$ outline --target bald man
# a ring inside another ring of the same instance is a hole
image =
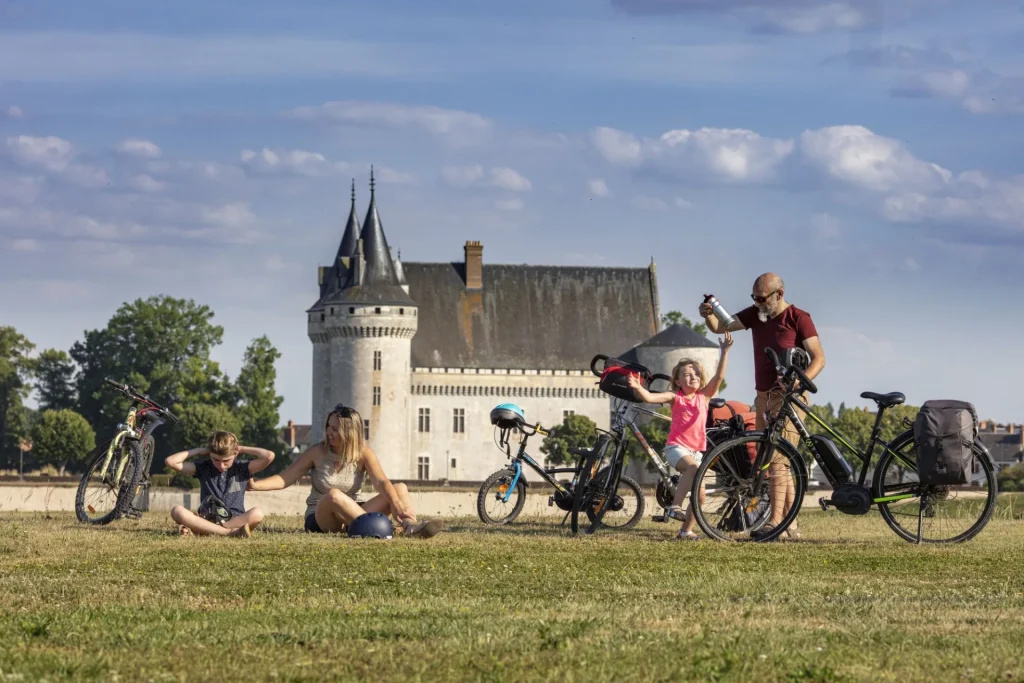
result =
[[[755,304],[737,313],[733,322],[726,328],[712,312],[710,304],[704,303],[698,309],[712,333],[720,334],[729,331],[751,330],[754,349],[756,399],[754,409],[756,416],[756,430],[764,429],[764,412],[775,414],[782,405],[782,393],[775,392],[769,401],[769,394],[778,379],[774,365],[764,350],[768,346],[781,356],[786,349],[800,346],[810,355],[810,364],[805,373],[812,381],[825,366],[825,358],[816,328],[809,313],[785,301],[784,281],[776,273],[764,273],[755,280],[751,296]],[[767,532],[781,521],[792,505],[795,493],[792,479],[783,462],[775,458],[769,471],[772,478],[770,502],[771,506],[771,517],[761,531]],[[782,434],[790,443],[799,449],[799,434],[790,422]],[[799,538],[799,532],[794,524],[786,531],[791,538]],[[803,419],[804,412],[795,408],[795,412]],[[806,405],[806,392],[799,396]]]

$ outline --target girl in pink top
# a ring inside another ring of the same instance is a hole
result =
[[[706,445],[706,424],[709,401],[717,393],[725,375],[729,348],[734,343],[731,335],[727,330],[720,342],[721,356],[715,375],[708,382],[701,364],[693,359],[684,359],[678,362],[672,373],[674,391],[651,393],[642,386],[638,375],[631,375],[628,382],[644,402],[652,404],[672,403],[672,419],[664,453],[667,460],[681,475],[675,493],[673,503],[666,512],[667,516],[684,521],[676,539],[694,540],[701,538],[692,531],[695,521],[692,510],[693,501],[684,516],[681,506],[682,501],[693,485],[693,480]],[[705,497],[701,491],[701,503]]]

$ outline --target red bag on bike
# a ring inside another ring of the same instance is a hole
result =
[[[638,403],[643,402],[635,390],[629,386],[629,375],[638,373],[642,385],[645,389],[649,389],[653,376],[649,369],[644,366],[614,358],[609,358],[604,361],[604,368],[600,376],[599,387],[601,391],[616,398]]]

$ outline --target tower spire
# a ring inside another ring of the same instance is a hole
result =
[[[370,182],[371,202],[375,192],[375,188],[374,169],[373,164],[371,164],[370,175]]]

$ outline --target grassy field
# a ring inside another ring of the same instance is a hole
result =
[[[430,540],[365,541],[300,533],[299,519],[273,518],[250,539],[177,538],[167,517],[149,512],[141,522],[121,521],[105,528],[84,528],[69,515],[5,514],[0,523],[0,680],[194,681],[199,680],[601,681],[734,680],[1022,680],[1024,673],[1024,521],[1003,508],[978,539],[957,547],[918,547],[897,539],[876,513],[856,518],[806,509],[801,516],[804,540],[767,544],[670,541],[670,527],[646,522],[636,530],[573,539],[552,520],[528,520],[506,528],[484,527],[475,520],[450,520],[447,533]]]

